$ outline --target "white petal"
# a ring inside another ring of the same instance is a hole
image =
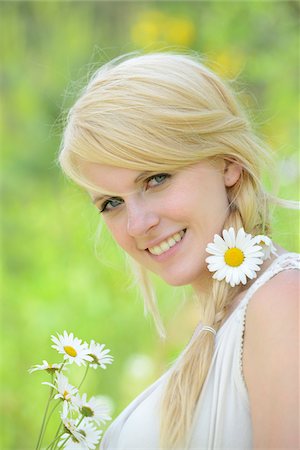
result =
[[[235,268],[237,269],[233,271],[233,277],[235,285],[236,285],[240,284],[241,276],[241,270],[240,272],[239,268]]]
[[[227,249],[227,246],[223,239],[222,238],[222,237],[216,234],[214,238],[214,242],[216,246],[224,251],[228,250]]]
[[[210,264],[209,266],[208,264],[208,269],[210,272],[214,272],[223,268],[221,267],[224,267],[224,264]]]
[[[214,244],[210,243],[210,245],[209,243],[206,249],[206,252],[216,255],[223,255],[224,253],[224,251],[222,250]],[[225,250],[226,251],[227,247]]]
[[[245,262],[248,263],[248,262],[251,263],[251,262],[255,264],[262,264],[263,260],[262,257],[250,256],[245,258]]]
[[[223,280],[226,276],[227,271],[227,267],[223,267],[223,268],[217,271],[213,276],[213,278],[218,280],[219,281]]]
[[[260,270],[260,266],[256,265],[255,263],[247,262],[247,264],[244,264],[251,270],[258,271]]]
[[[239,248],[243,248],[242,246],[244,245],[246,236],[243,228],[240,228],[237,234],[236,241],[236,246]]]
[[[55,386],[49,382],[43,382],[40,384],[49,385],[51,387],[55,388]]]
[[[246,274],[249,279],[251,279],[255,278],[255,271],[252,270],[246,266],[244,266],[243,269],[244,273]]]
[[[247,282],[246,276],[244,272],[240,274],[241,281],[244,286]]]
[[[249,246],[245,249],[244,250],[245,254],[249,255],[257,253],[258,255],[258,253],[262,253],[262,247],[256,245],[254,246]]]
[[[214,263],[223,262],[224,264],[224,259],[223,255],[221,256],[217,256],[213,255],[215,256],[209,256],[204,260],[208,263]]]
[[[232,288],[233,287],[234,287],[236,283],[235,284],[234,270],[233,270],[230,277],[229,282]]]
[[[232,247],[235,247],[236,245],[236,236],[235,231],[233,227],[230,227],[229,230],[229,234],[231,241]]]
[[[232,278],[233,268],[231,267],[227,267],[226,282],[230,283],[228,282],[230,282]]]
[[[223,231],[223,234],[224,240],[228,248],[231,248],[235,246],[235,244],[232,240],[231,235],[229,232],[231,230],[233,231],[233,228],[230,228],[230,229],[228,232],[225,228]]]
[[[222,259],[221,261],[213,263],[214,264],[210,264],[214,267],[214,271],[222,269],[224,266],[224,262]]]

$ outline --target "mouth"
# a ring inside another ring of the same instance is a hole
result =
[[[157,245],[153,247],[148,248],[147,250],[153,255],[158,256],[166,252],[171,248],[175,246],[176,244],[182,240],[186,232],[186,228],[174,234],[165,240],[161,242]]]

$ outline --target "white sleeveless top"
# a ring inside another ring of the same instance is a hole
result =
[[[212,362],[195,411],[195,418],[188,449],[199,450],[246,450],[252,448],[252,429],[248,395],[243,377],[242,364],[243,338],[245,325],[247,305],[255,291],[275,275],[284,270],[300,268],[300,255],[293,253],[285,253],[277,258],[255,282],[251,285],[238,305],[218,331],[215,340],[215,348]],[[100,446],[100,450],[159,450],[159,408],[163,390],[172,367],[167,372],[133,401],[117,418],[110,426],[104,436]],[[193,338],[201,330],[201,325],[196,330]]]

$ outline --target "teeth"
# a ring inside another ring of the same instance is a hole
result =
[[[173,236],[173,237],[176,242],[179,242],[180,241],[182,236],[183,236],[184,232],[182,231],[181,233],[183,233],[181,237],[180,233],[177,233]]]
[[[166,240],[162,242],[158,245],[148,249],[150,253],[155,255],[159,255],[163,253],[168,250],[181,240],[185,232],[183,230],[175,234]]]

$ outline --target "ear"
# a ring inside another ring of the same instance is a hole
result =
[[[226,161],[225,159],[224,164],[224,183],[226,187],[231,187],[235,185],[236,183],[240,178],[242,172],[242,168],[240,164],[236,162],[232,161]]]

